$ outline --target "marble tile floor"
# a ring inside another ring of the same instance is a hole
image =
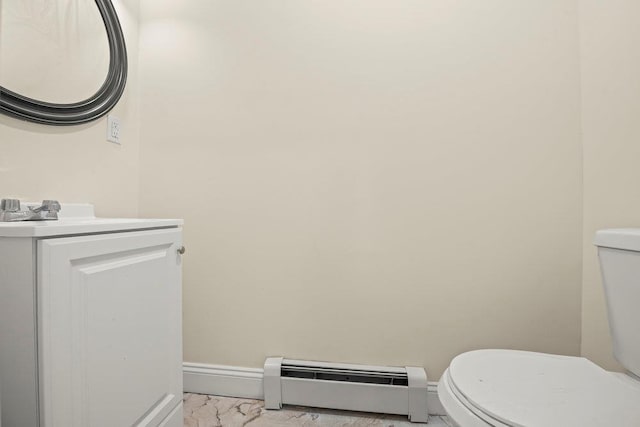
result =
[[[301,407],[288,406],[278,411],[267,411],[264,407],[264,402],[260,400],[244,399],[185,393],[184,398],[184,427],[248,427],[309,426],[340,427],[344,426],[355,427],[416,427],[420,426],[439,427],[451,427],[446,417],[432,416],[428,424],[410,423],[406,417],[380,414],[374,414]]]

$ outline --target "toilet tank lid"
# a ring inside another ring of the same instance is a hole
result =
[[[623,228],[619,229],[609,229],[597,231],[594,240],[594,244],[599,247],[603,247],[634,251],[640,251],[640,228]]]

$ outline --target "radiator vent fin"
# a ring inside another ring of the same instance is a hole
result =
[[[408,380],[406,374],[375,371],[371,371],[352,369],[342,369],[315,367],[288,365],[283,365],[281,369],[281,377],[287,377],[313,379],[317,380],[336,381],[375,384],[381,384],[399,386],[408,386]]]

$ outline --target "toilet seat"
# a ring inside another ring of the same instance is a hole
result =
[[[624,380],[620,376],[606,371],[584,358],[505,350],[481,350],[462,354],[454,359],[442,378],[439,387],[440,398],[450,416],[463,427],[484,427],[488,426],[511,427],[598,427],[602,426],[635,427],[640,426],[640,382]]]
[[[438,385],[438,396],[441,403],[445,409],[451,422],[455,422],[455,426],[472,427],[512,427],[496,420],[467,401],[459,392],[455,391],[451,384],[448,369],[447,369],[443,375]]]

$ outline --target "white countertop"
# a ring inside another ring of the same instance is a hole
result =
[[[93,205],[87,204],[62,204],[62,208],[59,214],[59,219],[52,221],[34,221],[0,222],[0,237],[28,237],[32,238],[95,233],[100,233],[137,230],[155,228],[175,227],[183,225],[183,219],[150,219],[128,218],[95,218]]]

